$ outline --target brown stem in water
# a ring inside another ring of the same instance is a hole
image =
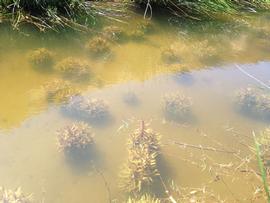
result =
[[[172,145],[173,144],[180,146],[193,148],[203,150],[212,151],[216,152],[225,153],[235,154],[238,152],[234,151],[229,151],[221,149],[219,149],[211,147],[207,147],[199,145],[196,145],[184,143],[175,141],[172,141]]]

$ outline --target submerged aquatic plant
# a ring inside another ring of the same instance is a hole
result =
[[[239,90],[236,94],[236,103],[240,109],[242,111],[251,115],[252,116],[256,116],[262,117],[268,119],[270,118],[270,94],[264,89],[257,88],[251,87],[250,87],[243,89]]]
[[[138,31],[139,30],[140,30],[146,34],[151,33],[154,29],[154,28],[153,24],[151,20],[146,20],[146,19],[138,23],[136,27]]]
[[[20,187],[15,190],[16,191],[10,190],[8,190],[2,187],[0,187],[0,202],[3,203],[32,203],[32,195],[25,195]]]
[[[65,107],[65,108],[70,114],[74,114],[84,119],[89,120],[94,122],[98,122],[102,121],[107,120],[110,114],[109,112],[109,108],[106,101],[97,98],[87,99],[81,96],[76,96],[71,98],[69,102]]]
[[[144,20],[146,21],[143,21],[135,25],[134,29],[130,30],[128,33],[129,38],[136,40],[143,40],[146,34],[150,33],[153,29],[153,25],[152,24],[149,20]]]
[[[160,175],[159,174],[157,167],[156,159],[158,155],[157,153],[149,153],[149,151],[145,148],[141,148],[143,149],[134,149],[129,151],[129,156],[128,161],[123,167],[120,173],[120,177],[121,181],[119,187],[120,185],[120,189],[129,193],[138,193],[142,192],[142,190],[149,186],[154,182],[154,178]]]
[[[110,46],[108,42],[105,38],[100,37],[96,37],[92,39],[91,39],[86,43],[85,47],[86,49],[91,55],[96,56],[97,56],[109,53],[110,51]]]
[[[161,203],[161,200],[160,200],[149,195],[144,195],[139,198],[135,198],[129,197],[128,201],[125,203]]]
[[[168,64],[173,64],[182,62],[181,61],[181,57],[177,51],[173,46],[171,46],[168,48],[163,50],[161,54],[161,57],[162,61]]]
[[[158,133],[154,132],[151,128],[146,128],[145,124],[146,123],[142,122],[140,128],[136,129],[130,136],[128,140],[128,145],[130,150],[142,149],[146,149],[150,154],[153,153],[159,153],[160,147],[160,137],[161,137]]]
[[[53,54],[52,52],[45,48],[40,48],[35,50],[30,53],[29,54],[28,59],[29,57],[29,62],[36,68],[47,69],[51,68],[54,62]]]
[[[57,64],[55,68],[65,76],[69,78],[80,78],[85,77],[89,75],[89,64],[85,61],[76,58],[70,57],[64,59]]]
[[[124,36],[125,35],[123,30],[119,27],[115,26],[108,26],[104,28],[103,31],[103,36],[107,39],[114,41],[120,41]]]
[[[79,94],[79,90],[73,87],[72,86],[69,82],[61,80],[53,80],[53,81],[48,83],[44,85],[44,89],[45,89],[47,95],[47,99],[50,101],[57,102],[65,102],[69,100],[72,96],[77,95]]]
[[[179,92],[175,92],[177,93],[173,93],[165,95],[163,99],[163,110],[165,114],[169,119],[178,120],[185,120],[189,118],[191,113],[192,102],[191,98],[184,95]]]
[[[88,147],[90,145],[94,143],[93,134],[91,127],[87,124],[83,122],[79,122],[77,123],[73,123],[69,125],[58,131],[57,132],[58,140],[57,144],[60,151],[68,151],[76,149],[84,149]]]
[[[120,188],[124,191],[130,193],[134,193],[136,194],[141,192],[153,183],[155,178],[159,176],[159,172],[157,166],[157,158],[160,153],[159,148],[159,142],[160,136],[156,133],[155,133],[150,129],[146,128],[143,120],[140,128],[136,130],[133,134],[130,135],[128,142],[128,161],[123,167],[120,173]]]

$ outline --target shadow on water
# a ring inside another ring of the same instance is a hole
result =
[[[65,107],[61,107],[61,112],[63,115],[68,117],[75,121],[81,121],[85,122],[89,124],[93,127],[98,128],[103,128],[111,126],[115,121],[114,117],[110,114],[109,113],[106,117],[100,118],[93,118],[89,117],[83,113],[68,109]]]
[[[132,107],[138,107],[140,105],[140,101],[138,97],[134,92],[130,91],[128,92],[127,92],[122,95],[122,99],[125,104]]]
[[[84,149],[79,149],[75,148],[68,150],[67,149],[64,153],[65,157],[66,164],[67,163],[71,170],[77,174],[84,174],[94,170],[98,168],[102,168],[103,165],[101,156],[100,155],[96,146],[94,144]]]
[[[147,186],[143,188],[143,192],[147,194],[151,194],[154,196],[161,198],[167,197],[166,190],[167,190],[169,185],[168,183],[169,182],[164,180],[170,180],[173,176],[172,170],[171,170],[169,165],[167,164],[164,156],[161,155],[157,157],[157,167],[159,174],[153,178],[153,180],[152,184]]]
[[[270,112],[265,111],[263,112],[259,112],[255,110],[250,108],[251,107],[243,106],[240,107],[237,105],[234,106],[235,111],[244,117],[251,119],[255,121],[257,121],[261,122],[266,123],[268,124],[270,121]]]
[[[168,180],[172,179],[173,176],[174,178],[173,170],[171,169],[164,156],[162,154],[158,157],[157,162],[157,166],[159,170],[160,176],[161,177],[157,179],[157,184],[154,184],[153,186],[153,190],[157,195],[163,197],[161,196],[166,196],[166,190],[165,186],[168,187],[168,181],[164,182],[164,180]]]
[[[189,112],[184,115],[178,115],[167,112],[163,112],[164,117],[167,121],[171,122],[175,122],[179,124],[187,124],[185,123],[196,125],[194,124],[198,123],[198,119],[196,117],[193,112]]]

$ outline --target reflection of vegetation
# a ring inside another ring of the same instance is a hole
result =
[[[159,172],[157,168],[157,158],[160,152],[159,145],[160,136],[147,127],[146,129],[144,122],[142,122],[141,127],[134,132],[134,133],[130,135],[128,142],[128,146],[129,154],[127,163],[124,166],[120,174],[121,181],[120,184],[120,188],[126,192],[136,194],[141,192],[149,186],[154,182],[154,178],[159,176]]]
[[[25,195],[22,191],[20,187],[15,190],[16,191],[11,190],[7,190],[2,187],[0,187],[0,202],[3,203],[29,203],[33,202],[32,199],[32,195]]]
[[[157,199],[152,197],[149,195],[144,195],[138,199],[133,198],[129,198],[127,202],[128,203],[161,203],[161,201]]]
[[[51,67],[54,61],[53,57],[53,53],[50,51],[44,48],[40,48],[40,49],[35,50],[30,53],[29,56],[29,60],[30,62],[34,67],[47,69]]]
[[[90,145],[93,144],[93,134],[91,128],[85,123],[81,122],[79,123],[74,123],[65,127],[57,132],[58,140],[58,146],[61,151],[69,151],[73,149],[84,149]]]
[[[165,114],[170,118],[174,120],[181,120],[186,119],[190,116],[191,112],[192,102],[191,98],[188,97],[182,94],[177,92],[177,93],[168,94],[164,96],[163,101],[163,109]]]
[[[76,88],[72,87],[72,86],[69,82],[61,80],[54,80],[54,81],[47,83],[44,87],[47,94],[47,98],[49,101],[58,102],[63,102],[68,100],[73,96],[79,94],[79,92]]]
[[[85,119],[93,121],[103,121],[107,119],[108,119],[110,113],[109,112],[109,108],[106,101],[105,101],[101,99],[94,99],[96,98],[90,99],[86,99],[80,96],[76,96],[72,98],[71,98],[70,102],[67,104],[65,108],[66,108],[68,112],[73,113]]]
[[[177,185],[172,180],[171,186],[170,184],[169,190],[171,191],[170,201],[172,198],[175,200],[169,202],[178,203],[189,203],[193,202],[196,203],[203,202],[220,203],[225,201],[219,196],[220,195],[216,196],[214,191],[209,189],[209,187],[208,187],[204,185],[204,186],[200,188],[188,187],[180,187]]]
[[[86,43],[85,47],[88,52],[93,55],[96,56],[102,55],[110,52],[110,47],[108,41],[104,38],[100,37],[96,37],[92,39],[91,39]]]
[[[89,66],[87,62],[88,61],[83,61],[83,60],[70,57],[68,57],[61,61],[56,65],[56,69],[62,73],[66,76],[70,78],[71,76],[71,78],[75,77],[76,78],[80,78],[88,75],[89,73]]]
[[[242,111],[251,115],[252,116],[257,116],[269,119],[270,115],[270,96],[268,92],[263,89],[258,88],[248,87],[249,88],[239,90],[237,93],[236,97],[236,101],[241,111]]]

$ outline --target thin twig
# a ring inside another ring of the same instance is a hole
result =
[[[203,150],[212,151],[216,152],[225,153],[235,154],[238,152],[234,151],[229,151],[221,149],[217,149],[212,147],[208,147],[200,145],[196,145],[184,143],[175,141],[172,141],[172,145],[173,144],[180,146],[193,148]]]

